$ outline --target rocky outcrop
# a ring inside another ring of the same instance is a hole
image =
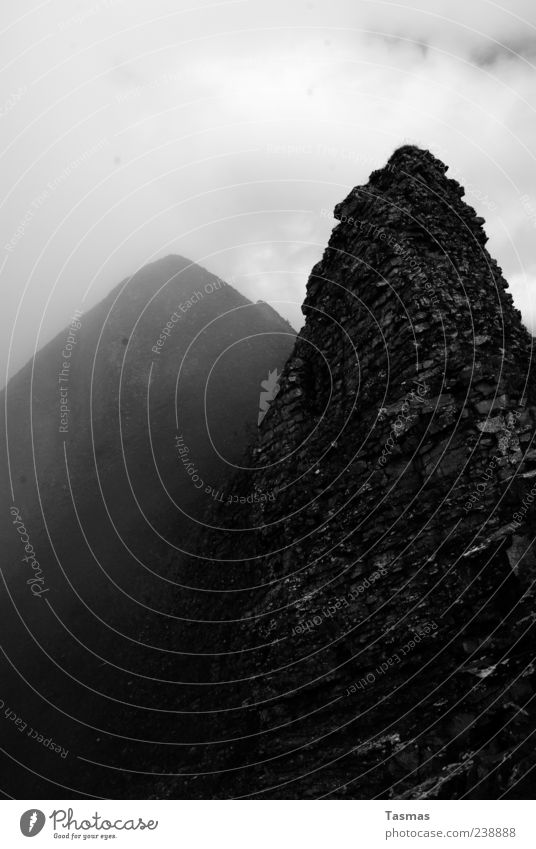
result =
[[[149,399],[150,422],[162,434],[158,487],[145,464],[151,445],[125,442],[136,495],[156,519],[166,490],[191,493],[202,479],[199,500],[181,506],[192,516],[197,542],[193,556],[187,525],[167,559],[140,538],[144,564],[163,578],[161,593],[143,571],[121,569],[104,537],[110,568],[126,580],[120,586],[147,605],[136,618],[98,598],[105,577],[76,561],[66,574],[120,625],[114,666],[101,650],[92,612],[76,604],[75,618],[57,585],[52,609],[27,596],[18,607],[28,631],[7,596],[2,601],[7,633],[6,701],[23,692],[31,719],[39,714],[44,732],[62,727],[52,718],[68,715],[69,755],[43,772],[32,741],[18,747],[24,767],[9,760],[14,786],[42,799],[53,782],[81,794],[137,798],[533,798],[534,750],[534,498],[536,494],[536,398],[531,339],[514,307],[499,267],[487,252],[483,222],[463,200],[463,187],[446,177],[446,166],[425,151],[405,146],[335,209],[337,224],[321,262],[312,270],[303,309],[307,321],[288,357],[257,357],[253,348],[238,350],[234,341],[288,332],[265,304],[250,305],[258,324],[206,336],[213,317],[203,296],[185,315],[204,319],[182,337],[164,332],[159,309],[147,326],[159,329],[150,363],[136,357],[123,369],[118,343],[130,352],[136,323],[111,323],[96,391],[103,414],[95,423],[97,459],[113,495],[121,430],[107,443],[106,399],[117,405],[125,380],[131,401],[121,405],[126,431],[135,435],[142,398]],[[233,422],[247,397],[247,419],[261,424],[248,456],[241,460],[233,450]],[[170,369],[188,385],[182,404],[165,406]],[[66,636],[65,623],[82,622],[85,645],[75,654]],[[39,648],[29,652],[34,636],[43,648],[65,646],[59,669]],[[89,499],[98,481],[74,477],[79,500]],[[17,593],[19,563],[14,554],[7,587]],[[218,312],[243,314],[235,292]],[[0,728],[8,753],[15,732],[4,723]],[[15,494],[25,513],[23,473]],[[41,683],[38,693],[20,685],[24,679]],[[199,408],[209,427],[198,438]],[[215,279],[198,278],[186,296]],[[190,346],[195,339],[204,347],[199,358]],[[215,363],[221,364],[221,379],[211,380]],[[166,463],[171,435],[175,462]],[[53,455],[45,457],[55,485]],[[120,519],[122,502],[109,499]],[[50,574],[60,576],[50,555]]]
[[[536,491],[536,399],[531,338],[525,330],[497,263],[487,254],[483,221],[463,200],[464,188],[446,176],[446,166],[424,150],[405,146],[335,208],[338,221],[321,262],[312,270],[303,307],[306,320],[262,423],[250,470],[234,480],[233,523],[239,533],[213,531],[204,541],[206,587],[212,590],[209,620],[198,633],[204,680],[213,682],[195,702],[205,734],[190,753],[189,772],[197,762],[197,778],[162,782],[159,793],[214,797],[351,798],[522,798],[533,795],[534,739],[534,601],[533,504]],[[254,493],[273,493],[273,500],[246,501]]]

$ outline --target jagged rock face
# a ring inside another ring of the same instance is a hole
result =
[[[262,422],[250,473],[235,480],[235,493],[272,492],[275,499],[236,507],[235,526],[249,530],[207,538],[203,554],[212,557],[212,588],[225,590],[225,603],[212,608],[210,618],[231,620],[202,630],[200,650],[228,653],[212,663],[212,680],[222,682],[197,705],[200,710],[218,710],[208,740],[236,741],[195,750],[205,772],[228,771],[188,784],[186,792],[219,796],[393,798],[532,797],[534,709],[533,637],[535,560],[531,549],[536,456],[532,443],[536,418],[536,398],[531,343],[496,262],[487,254],[482,220],[462,200],[463,188],[445,176],[446,166],[425,151],[405,146],[334,210],[338,223],[321,262],[312,271],[303,310],[307,320],[279,382],[280,388]]]
[[[60,743],[70,754],[63,759],[44,750],[6,722],[0,723],[2,746],[22,764],[9,760],[10,792],[20,798],[54,798],[58,793],[121,796],[150,794],[152,786],[135,789],[132,774],[120,772],[123,763],[158,770],[174,745],[157,745],[174,737],[177,682],[184,673],[178,608],[184,591],[177,576],[182,554],[191,552],[205,514],[230,465],[240,463],[252,430],[256,429],[261,385],[271,369],[281,369],[295,341],[291,326],[265,304],[253,304],[214,275],[184,258],[171,256],[145,267],[121,284],[91,311],[79,316],[10,381],[1,398],[8,428],[2,432],[2,591],[0,595],[1,642],[9,660],[1,658],[2,702],[41,734]],[[40,567],[39,574],[25,557],[26,532]],[[109,764],[101,771],[87,760]]]

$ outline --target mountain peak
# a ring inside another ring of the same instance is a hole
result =
[[[428,149],[412,144],[407,144],[401,146],[394,151],[388,161],[387,166],[401,168],[405,166],[408,169],[420,167],[443,171],[443,173],[447,171],[448,167],[431,153]]]
[[[312,269],[303,310],[307,318],[260,429],[252,473],[238,478],[235,491],[274,493],[274,499],[237,508],[236,525],[251,532],[206,545],[216,567],[231,558],[242,562],[233,579],[222,577],[218,588],[226,590],[225,613],[204,618],[245,621],[217,635],[233,659],[221,673],[221,681],[246,681],[248,686],[216,690],[214,706],[220,710],[215,739],[227,739],[231,721],[258,743],[242,754],[242,773],[232,749],[219,760],[235,770],[227,789],[232,796],[252,791],[266,798],[486,798],[531,796],[530,778],[535,753],[522,746],[533,730],[533,721],[509,695],[523,679],[518,698],[531,699],[535,687],[526,670],[532,635],[536,564],[528,525],[535,512],[525,499],[536,470],[536,452],[529,449],[536,429],[536,388],[531,362],[531,343],[499,268],[486,251],[482,222],[462,200],[463,188],[445,176],[446,166],[426,151],[406,145],[336,208],[337,224],[321,261]],[[239,704],[262,704],[260,715],[245,707],[243,718],[235,715]],[[257,590],[248,594],[241,585],[244,578]]]
[[[343,201],[335,207],[334,217],[343,222],[348,221],[352,224],[364,218],[376,217],[375,224],[397,230],[402,234],[420,225],[428,234],[429,240],[456,231],[462,226],[470,238],[483,246],[488,240],[483,228],[484,221],[473,208],[462,200],[465,190],[457,181],[446,176],[449,167],[427,150],[413,145],[404,145],[394,152],[384,167],[373,172],[364,186],[356,186]]]
[[[123,288],[127,296],[137,295],[143,297],[158,291],[163,287],[169,294],[184,293],[195,290],[196,286],[213,284],[219,280],[221,287],[232,289],[228,284],[224,283],[213,273],[189,259],[177,254],[170,254],[157,259],[140,267],[114,288],[108,297],[114,298]],[[243,297],[236,293],[239,298]]]
[[[262,384],[273,370],[281,371],[296,335],[272,308],[252,303],[214,275],[181,256],[167,256],[139,270],[104,299],[49,342],[9,383],[2,395],[4,414],[0,438],[1,509],[7,520],[1,538],[5,591],[0,598],[3,649],[31,672],[32,687],[4,661],[0,664],[4,696],[13,705],[24,705],[25,720],[71,749],[90,758],[97,748],[102,759],[125,767],[103,773],[90,765],[81,773],[77,756],[42,766],[38,749],[32,753],[13,739],[12,754],[25,762],[10,790],[19,798],[47,798],[59,784],[85,795],[115,797],[153,795],[156,775],[168,773],[178,750],[161,741],[175,739],[184,684],[199,673],[195,646],[183,655],[181,627],[189,622],[203,575],[198,563],[182,583],[176,581],[179,565],[204,529],[203,517],[215,498],[221,498],[227,471],[242,462],[251,429],[257,426]],[[18,516],[27,529],[39,560],[23,565]],[[151,770],[136,777],[128,766],[140,759]],[[54,704],[44,704],[38,693],[55,691]],[[55,660],[59,679],[43,658],[43,652]],[[188,715],[181,717],[181,733],[187,734]],[[21,625],[31,620],[32,642]],[[120,656],[120,664],[99,662]],[[122,706],[118,713],[109,712],[112,703]],[[64,672],[78,669],[76,680]],[[62,620],[51,620],[52,607]]]

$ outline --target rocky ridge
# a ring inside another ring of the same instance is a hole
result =
[[[274,492],[274,500],[235,506],[235,532],[214,532],[203,539],[207,587],[218,591],[206,605],[204,620],[221,620],[199,631],[199,650],[218,653],[202,668],[213,685],[195,705],[212,720],[207,738],[191,752],[199,776],[166,784],[164,793],[275,798],[524,798],[533,795],[535,708],[534,701],[534,528],[536,391],[531,339],[514,307],[500,268],[487,251],[483,221],[463,200],[464,188],[446,176],[447,167],[427,151],[406,145],[334,209],[338,221],[322,260],[311,272],[303,311],[307,320],[280,379],[280,388],[262,422],[249,470],[234,479],[234,492]]]

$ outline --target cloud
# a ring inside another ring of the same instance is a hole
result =
[[[473,57],[476,64],[481,67],[491,67],[496,64],[502,62],[525,62],[532,67],[536,56],[536,34],[530,35],[521,35],[515,38],[510,39],[506,39],[501,42],[496,42],[474,52]]]
[[[460,181],[469,186],[468,199],[487,222],[488,247],[513,282],[512,290],[529,323],[534,280],[532,224],[520,200],[523,195],[536,196],[533,48],[536,12],[530,2],[512,0],[506,9],[486,0],[413,1],[319,0],[315,2],[197,3],[138,0],[127,0],[97,0],[91,5],[60,0],[50,9],[9,2],[4,12],[9,28],[0,105],[4,143],[3,168],[8,178],[1,204],[6,241],[22,226],[23,234],[12,251],[3,251],[4,312],[0,318],[1,337],[8,341],[18,309],[10,372],[65,324],[74,309],[90,307],[116,283],[144,263],[173,251],[189,257],[224,277],[235,277],[248,297],[266,299],[297,324],[310,268],[320,257],[332,226],[319,210],[332,207],[409,137],[437,152]],[[0,353],[0,366],[7,362],[7,341]]]
[[[393,2],[378,0],[369,0],[369,2],[359,2],[357,6],[360,22],[369,27],[382,31],[419,40],[459,56],[471,57],[477,51],[494,43],[502,44],[505,40],[536,35],[534,20],[534,11],[530,0],[511,0],[507,6],[487,0],[400,0]]]

